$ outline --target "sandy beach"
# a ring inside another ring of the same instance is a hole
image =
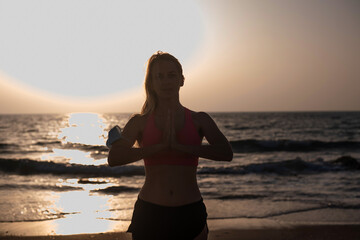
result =
[[[210,231],[208,240],[236,240],[240,239],[247,240],[260,240],[268,239],[287,240],[291,239],[298,240],[337,240],[341,239],[352,240],[360,239],[360,225],[311,225],[305,226],[298,226],[286,228],[275,228],[253,229],[227,229]],[[87,239],[102,240],[130,240],[132,235],[122,232],[115,232],[113,233],[85,234],[72,235],[42,236],[2,236],[0,239],[19,240],[33,240],[37,239],[42,240],[83,240]]]
[[[247,219],[243,218],[229,219],[209,219],[208,223],[210,231],[208,239],[211,240],[272,240],[287,240],[291,239],[296,240],[356,240],[360,239],[360,223],[354,218],[348,216],[347,220],[342,219],[342,222],[334,221],[336,218],[329,218],[316,222],[309,221],[309,219],[317,211],[310,211],[296,216],[288,217],[261,219]],[[109,232],[97,233],[57,234],[54,232],[44,232],[43,230],[48,227],[49,221],[43,221],[39,222],[15,223],[0,223],[0,239],[17,240],[33,240],[37,239],[44,240],[84,240],[88,239],[101,240],[131,240],[131,234],[125,232],[129,222],[125,222],[117,225],[118,227]],[[336,214],[339,221],[340,214],[335,210],[329,209],[328,214]]]

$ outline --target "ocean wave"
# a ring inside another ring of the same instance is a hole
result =
[[[13,153],[14,153],[17,148],[18,150],[18,145],[14,144],[0,143],[0,154]]]
[[[0,143],[0,153],[4,153],[10,151],[14,151],[18,149],[19,149],[19,145],[15,144],[7,143]]]
[[[109,187],[102,189],[91,190],[91,192],[95,192],[105,194],[109,194],[114,195],[119,194],[125,192],[137,192],[141,189],[132,187],[124,186],[112,186],[110,187]]]
[[[35,143],[35,145],[52,148],[69,149],[74,149],[89,152],[106,152],[106,153],[110,150],[104,145],[91,145],[79,143],[75,143],[69,142],[64,143],[60,141],[56,140],[50,140],[48,141],[39,141]]]
[[[358,160],[350,156],[344,156],[332,161],[324,161],[320,159],[310,162],[297,158],[289,160],[243,165],[238,165],[226,167],[222,166],[213,167],[205,166],[200,166],[198,169],[198,174],[208,174],[223,175],[266,174],[291,175],[328,172],[349,171],[356,171],[360,170],[360,164]],[[145,175],[144,167],[131,165],[115,167],[110,167],[107,165],[102,165],[98,166],[90,165],[71,164],[39,161],[28,159],[0,159],[0,171],[7,173],[12,173],[24,175],[41,174],[64,175],[68,175],[80,177],[113,177],[124,176]]]
[[[34,215],[35,214],[30,215],[12,216],[8,216],[4,215],[0,216],[0,223],[7,223],[26,222],[35,222],[53,220],[64,218],[68,215],[79,214],[79,212],[73,212],[67,213],[61,212],[53,213],[47,210],[45,210],[40,213],[42,214]]]
[[[0,149],[12,148],[17,147],[19,146],[15,144],[0,143]]]
[[[90,145],[78,143],[74,143],[68,142],[61,146],[61,148],[66,149],[76,149],[88,152],[96,151],[103,152],[107,152],[110,150],[104,145]]]
[[[313,206],[305,207],[297,207],[291,208],[288,210],[281,210],[281,208],[274,208],[265,212],[261,211],[247,212],[241,214],[237,214],[232,216],[209,216],[208,219],[225,219],[242,218],[253,219],[251,218],[262,219],[266,219],[274,217],[283,216],[285,215],[298,213],[314,211],[319,210],[329,209],[352,210],[356,210],[360,209],[359,205],[334,204],[333,206],[330,202],[326,204],[321,204]]]
[[[230,142],[234,152],[237,153],[245,153],[268,152],[280,151],[293,152],[306,152],[332,150],[340,150],[359,151],[360,147],[360,142],[356,141],[336,141],[330,142],[315,140],[290,140],[286,139],[280,140],[269,140],[247,139],[242,140],[235,140]],[[24,146],[13,143],[0,143],[0,154],[8,154],[21,152],[25,154],[28,153],[50,151],[55,148],[63,149],[78,150],[91,153],[89,154],[96,159],[103,158],[108,154],[109,149],[104,145],[92,145],[77,143],[66,142],[66,143],[56,140],[46,140],[42,141],[38,141],[29,145]]]
[[[349,156],[344,156],[332,161],[326,162],[320,159],[315,160],[317,161],[309,162],[305,161],[300,158],[297,158],[290,160],[253,164],[246,165],[242,165],[227,167],[207,167],[205,166],[198,169],[198,174],[231,174],[235,175],[254,174],[268,174],[289,175],[304,174],[317,173],[330,172],[347,171],[351,170],[355,171],[360,170],[360,164],[358,160]]]
[[[324,150],[341,149],[355,150],[355,151],[360,149],[360,142],[344,141],[331,142],[327,142],[315,140],[306,140],[302,141],[290,140],[261,140],[250,139],[246,140],[242,140],[232,141],[230,143],[235,153],[263,152],[276,151],[304,152]]]
[[[30,149],[12,150],[0,150],[0,154],[17,155],[24,155],[22,156],[29,154],[35,154],[39,153],[42,154],[46,153],[50,153],[54,152],[50,149],[46,149],[46,148],[44,149]]]
[[[37,145],[42,146],[57,145],[61,145],[61,141],[55,140],[51,141],[39,141],[34,144]]]
[[[266,195],[247,194],[241,194],[239,195],[227,195],[216,197],[216,199],[223,200],[242,200],[257,199],[261,199],[267,197]]]
[[[66,186],[48,185],[34,185],[28,184],[30,185],[22,184],[1,184],[0,186],[0,190],[20,189],[29,190],[48,190],[56,192],[68,191],[79,190],[83,190],[83,188],[79,187]]]
[[[96,180],[92,180],[87,178],[81,178],[78,180],[78,184],[97,184],[95,185],[102,184],[108,184],[108,182],[106,181],[97,180],[96,178]]]
[[[74,143],[68,142],[64,143],[58,140],[41,140],[43,141],[38,141],[34,143],[24,144],[21,145],[13,143],[0,143],[0,154],[20,154],[18,153],[24,154],[33,153],[52,152],[54,148],[74,150],[78,150],[86,152],[90,152],[92,156],[96,159],[104,158],[107,154],[109,150],[105,145],[90,145],[78,143]]]
[[[106,165],[95,166],[93,165],[87,165],[59,163],[51,162],[39,161],[28,159],[4,159],[0,158],[0,171],[7,173],[12,173],[24,175],[39,174],[67,175],[75,176],[90,177],[98,177],[105,176],[109,177],[123,176],[144,175],[144,168],[141,166],[134,166],[132,165],[116,167],[110,167]]]

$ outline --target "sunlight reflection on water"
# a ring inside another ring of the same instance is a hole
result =
[[[61,193],[56,193],[52,196],[55,200],[54,204],[58,210],[64,214],[63,218],[57,219],[47,226],[47,231],[48,233],[64,235],[84,233],[94,233],[114,231],[126,231],[126,230],[130,221],[126,220],[111,221],[111,219],[118,217],[119,212],[117,213],[113,211],[114,207],[111,195],[102,195],[92,194],[90,190],[98,188],[100,185],[92,184],[84,191],[73,191]],[[68,183],[74,183],[78,182],[76,178],[71,181],[65,181]],[[123,220],[129,218],[129,216],[123,216]]]
[[[68,121],[68,127],[63,128],[61,133],[58,138],[64,142],[62,143],[75,143],[89,145],[105,145],[105,139],[107,136],[107,132],[104,130],[106,126],[104,123],[104,120],[100,114],[94,113],[70,113]]]
[[[112,221],[108,219],[117,218],[114,216],[115,212],[111,210],[113,208],[112,195],[99,195],[92,192],[100,188],[105,188],[113,185],[106,179],[80,179],[75,178],[71,179],[58,179],[57,187],[69,187],[81,189],[67,192],[53,193],[51,198],[56,199],[52,204],[58,211],[63,214],[60,219],[53,220],[51,224],[47,226],[49,234],[63,234],[94,233],[110,231],[116,228],[125,231],[128,224],[127,221]],[[105,145],[105,140],[107,136],[105,120],[100,114],[94,113],[70,113],[58,137],[65,149],[53,148],[51,152],[43,155],[41,160],[47,160],[70,163],[70,164],[93,165],[99,165],[106,164],[106,159],[94,159],[86,149],[89,146],[101,146]],[[85,145],[85,149],[81,148]],[[67,149],[69,147],[73,149]]]
[[[67,162],[71,164],[93,165],[101,165],[106,164],[107,160],[106,158],[102,159],[98,159],[96,160],[90,156],[90,153],[75,149],[53,149],[51,153],[44,154],[40,157],[43,161],[48,160],[62,162]]]
[[[10,202],[15,197],[30,199],[30,202],[20,206],[19,214],[5,220],[11,221],[12,225],[6,223],[0,224],[0,234],[3,228],[10,234],[23,235],[49,235],[58,234],[62,235],[88,233],[94,233],[114,231],[126,231],[131,217],[133,204],[136,199],[135,195],[121,194],[117,192],[105,191],[118,184],[117,178],[112,180],[108,178],[76,176],[76,175],[45,175],[41,177],[35,176],[30,181],[28,189],[16,192],[16,194],[8,197]],[[109,123],[103,115],[94,113],[71,113],[62,119],[59,128],[50,130],[49,135],[58,139],[51,138],[47,146],[48,151],[42,151],[40,157],[42,161],[54,162],[50,166],[55,173],[58,168],[67,167],[71,164],[88,165],[100,165],[107,164],[105,143]],[[25,222],[17,222],[18,218],[29,220]],[[18,200],[13,203],[19,205]],[[8,215],[12,214],[11,210]],[[29,181],[28,177],[25,181]]]
[[[110,230],[110,223],[101,219],[103,218],[109,218],[111,214],[108,210],[109,206],[108,205],[109,197],[105,196],[89,195],[89,191],[73,191],[71,192],[61,193],[56,204],[60,208],[62,212],[70,214],[63,218],[56,221],[56,228],[55,232],[58,234],[72,234],[81,232],[88,233],[98,232],[102,232]]]
[[[107,159],[103,157],[95,158],[91,154],[86,148],[96,146],[104,146],[107,135],[105,120],[100,114],[94,113],[70,113],[63,124],[65,127],[61,128],[57,138],[62,142],[62,148],[53,148],[51,152],[42,155],[40,160],[47,161],[53,161],[73,164],[92,165],[99,165],[106,164]],[[97,153],[97,150],[92,153]]]

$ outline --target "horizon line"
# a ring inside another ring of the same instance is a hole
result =
[[[329,112],[327,113],[334,112],[360,112],[360,108],[359,110],[233,110],[225,111],[221,110],[217,111],[216,110],[208,111],[200,111],[198,112],[217,113],[307,113],[322,112],[324,113]],[[101,114],[135,114],[140,113],[140,111],[128,112],[129,111],[121,112],[108,112],[86,111],[70,111],[68,112],[35,112],[31,113],[23,112],[13,112],[15,113],[8,112],[0,113],[0,115],[43,115],[62,114],[86,113]]]

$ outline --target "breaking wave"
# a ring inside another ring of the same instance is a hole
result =
[[[329,172],[348,171],[355,171],[360,170],[360,164],[358,160],[350,156],[344,156],[332,161],[323,161],[321,158],[310,162],[305,161],[300,158],[297,158],[289,160],[261,163],[242,165],[238,165],[226,167],[222,166],[215,167],[203,166],[199,166],[198,170],[198,174],[217,174],[215,175],[228,174],[240,175],[249,174],[273,174],[286,175],[303,174]],[[12,173],[24,175],[39,174],[66,175],[85,177],[113,177],[124,176],[145,175],[144,167],[131,165],[115,167],[110,167],[107,165],[94,166],[96,165],[85,165],[39,161],[28,159],[0,159],[0,171],[7,173]]]
[[[330,142],[326,142],[315,140],[296,141],[294,140],[258,140],[250,139],[248,140],[239,140],[230,142],[234,151],[238,153],[260,152],[269,151],[281,151],[300,152],[304,152],[326,150],[330,150],[334,149],[339,150],[339,149],[358,150],[360,149],[360,142],[344,141]]]

